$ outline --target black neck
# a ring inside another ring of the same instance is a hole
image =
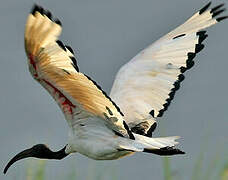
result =
[[[68,154],[65,152],[66,146],[60,150],[56,152],[51,151],[46,145],[42,144],[38,144],[29,149],[27,149],[19,153],[14,157],[11,159],[7,165],[4,170],[4,173],[6,173],[9,167],[14,163],[19,160],[26,158],[33,157],[43,159],[55,159],[60,160],[67,156]]]
[[[55,159],[60,160],[66,157],[68,154],[65,153],[66,145],[65,147],[58,151],[54,152],[50,150],[49,153],[48,153],[46,158],[44,159]]]

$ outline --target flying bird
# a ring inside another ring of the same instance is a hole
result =
[[[189,69],[194,65],[193,57],[204,48],[203,42],[207,37],[205,29],[227,18],[228,16],[219,16],[224,10],[222,4],[210,9],[211,2],[204,7],[184,23],[158,40],[142,51],[120,69],[116,76],[110,95],[107,95],[97,83],[88,76],[79,71],[76,58],[71,47],[63,44],[58,38],[61,33],[62,27],[60,20],[53,17],[50,11],[44,9],[36,4],[28,16],[24,34],[25,48],[28,59],[28,65],[30,72],[34,79],[42,85],[56,101],[62,111],[69,126],[69,139],[65,146],[57,152],[53,152],[45,144],[38,144],[19,153],[9,161],[4,170],[4,174],[12,164],[19,160],[30,157],[45,159],[62,159],[72,153],[80,153],[90,158],[98,160],[111,160],[120,158],[138,152],[142,152],[151,153],[159,155],[171,155],[184,154],[184,152],[176,148],[178,136],[162,137],[151,137],[157,125],[156,120],[166,111],[176,92],[180,86],[180,82],[184,80],[184,72]]]

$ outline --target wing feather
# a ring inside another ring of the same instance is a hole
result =
[[[98,117],[103,120],[108,127],[123,136],[132,138],[133,140],[134,137],[124,121],[123,115],[119,108],[116,105],[106,94],[92,79],[80,72],[72,49],[68,46],[65,46],[58,38],[62,29],[60,21],[51,19],[51,13],[45,10],[39,6],[35,5],[34,9],[31,14],[29,14],[25,29],[25,48],[28,59],[29,69],[32,75],[52,96],[56,101],[65,115],[65,116],[68,121],[68,124],[75,124],[69,121],[75,120],[75,112],[84,112],[87,116],[94,117]]]
[[[183,73],[194,65],[193,59],[197,53],[201,51],[204,47],[202,43],[207,37],[206,31],[201,31],[204,29],[215,24],[220,21],[227,18],[227,16],[222,17],[218,17],[219,14],[223,12],[222,5],[216,7],[211,9],[208,9],[211,3],[209,3],[184,23],[142,51],[130,61],[122,67],[117,74],[110,95],[114,99],[125,115],[126,120],[135,133],[137,125],[143,122],[151,122],[155,121],[157,117],[161,117],[173,98],[176,91],[180,86],[180,82],[184,80],[184,76]],[[146,135],[148,128],[141,134]]]

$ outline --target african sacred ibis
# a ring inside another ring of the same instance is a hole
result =
[[[184,23],[142,51],[120,69],[117,75],[109,97],[91,78],[80,72],[73,51],[70,47],[63,44],[58,38],[61,32],[62,28],[60,21],[53,18],[50,12],[37,5],[35,5],[31,13],[29,14],[25,28],[25,50],[28,57],[28,63],[29,69],[34,79],[38,81],[50,94],[55,100],[64,114],[70,128],[69,139],[65,147],[59,151],[55,152],[51,151],[46,145],[40,144],[36,145],[17,154],[7,165],[4,170],[4,174],[12,164],[18,160],[30,157],[45,159],[61,159],[72,153],[78,152],[93,159],[102,160],[108,160],[117,159],[136,152],[143,152],[152,153],[160,155],[168,155],[185,154],[180,150],[175,148],[177,136],[173,137],[152,138],[152,133],[156,127],[156,119],[162,116],[167,109],[180,83],[184,78],[183,73],[194,65],[193,59],[198,52],[202,50],[204,46],[202,43],[207,37],[206,31],[202,30],[219,22],[227,18],[228,16],[218,16],[223,10],[224,3],[209,10],[210,2],[204,7]]]

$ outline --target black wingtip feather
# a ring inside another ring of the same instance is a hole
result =
[[[166,99],[166,103],[163,104],[163,106],[164,108],[160,110],[157,116],[157,117],[161,117],[163,114],[168,108],[168,107],[173,99],[175,95],[175,92],[180,88],[180,84],[185,78],[185,76],[183,74],[185,71],[193,67],[195,63],[193,60],[195,58],[196,54],[200,52],[204,47],[205,46],[201,43],[209,36],[206,33],[206,31],[200,31],[196,33],[199,37],[198,44],[195,45],[195,52],[190,52],[187,54],[188,58],[186,61],[186,67],[180,67],[180,73],[182,73],[178,76],[178,80],[173,84],[174,86],[174,88],[172,88],[170,93],[169,94],[169,98]]]
[[[62,23],[61,22],[57,17],[54,21],[55,23],[61,26],[62,26]]]
[[[76,61],[75,57],[70,57],[74,65],[77,65],[77,61]]]
[[[189,60],[189,58],[186,62],[187,66],[186,65],[187,69],[188,69],[192,68],[194,65],[194,61],[193,60]]]
[[[182,82],[185,78],[186,77],[182,74],[181,73],[178,77],[179,81]]]
[[[135,138],[132,132],[129,128],[126,122],[124,120],[123,123],[124,127],[127,131],[130,139],[135,140]]]
[[[61,42],[63,41],[57,40],[56,42],[59,46],[61,48],[65,51],[66,51],[66,49],[63,43]]]
[[[154,110],[151,110],[149,114],[153,117],[154,117]]]
[[[155,121],[153,124],[147,132],[146,136],[148,137],[152,137],[152,133],[153,133],[157,126],[157,123]]]
[[[50,11],[49,10],[45,10],[44,13],[51,21],[52,19],[52,15]]]
[[[164,109],[160,110],[158,115],[157,116],[157,117],[161,117],[164,113]]]
[[[204,30],[200,31],[199,31],[196,33],[198,36],[203,35],[207,32]]]
[[[74,53],[73,49],[70,47],[71,46],[66,45],[65,46],[73,55]]]
[[[205,40],[208,35],[207,36],[206,31],[199,31],[195,34],[200,37],[198,39],[198,44],[200,44]]]
[[[187,55],[189,60],[190,58],[191,60],[195,58],[196,54],[192,52],[189,52]]]
[[[217,21],[218,22],[219,22],[228,18],[228,16],[222,16],[224,17],[220,17],[216,19]]]
[[[185,73],[186,70],[188,70],[184,67],[180,67],[180,71],[181,73]]]
[[[198,43],[200,44],[209,36],[207,34],[203,34],[199,36],[199,40]]]
[[[40,12],[41,7],[36,4],[35,3],[31,11],[31,14],[35,15],[35,12]]]
[[[202,8],[199,12],[199,14],[201,14],[205,12],[209,7],[211,4],[211,2],[210,2]]]
[[[172,100],[174,97],[175,93],[176,92],[172,91],[169,93],[169,96]]]
[[[79,72],[79,69],[77,65],[76,67],[76,65],[72,63],[72,65],[77,72]]]
[[[31,9],[31,14],[35,15],[36,12],[38,12],[43,15],[45,15],[51,20],[57,24],[61,26],[62,26],[62,25],[61,21],[57,18],[54,19],[56,20],[52,20],[52,14],[49,10],[45,10],[40,6],[36,4],[34,4],[32,10]]]
[[[225,8],[218,11],[214,11],[216,12],[212,13],[212,18],[216,17],[217,16],[226,10]]]
[[[202,44],[196,44],[195,51],[195,53],[199,53],[204,47],[204,45]]]
[[[167,103],[163,104],[164,110],[167,110],[169,105],[168,101]]]
[[[78,73],[79,72],[79,68],[77,64],[77,59],[76,61],[75,57],[70,57],[72,61],[72,65],[75,69]]]
[[[171,103],[172,99],[173,98],[169,98],[168,100],[167,98],[167,103],[166,103],[168,107]]]
[[[39,6],[39,13],[42,15],[44,15],[44,11],[43,7]]]
[[[224,4],[221,4],[211,9],[210,13],[212,13],[224,6]]]
[[[131,128],[131,131],[136,134],[143,135],[143,136],[147,134],[145,134],[145,129],[141,127],[135,127]]]
[[[180,87],[180,82],[178,80],[173,84],[174,86],[174,90],[177,91]]]

